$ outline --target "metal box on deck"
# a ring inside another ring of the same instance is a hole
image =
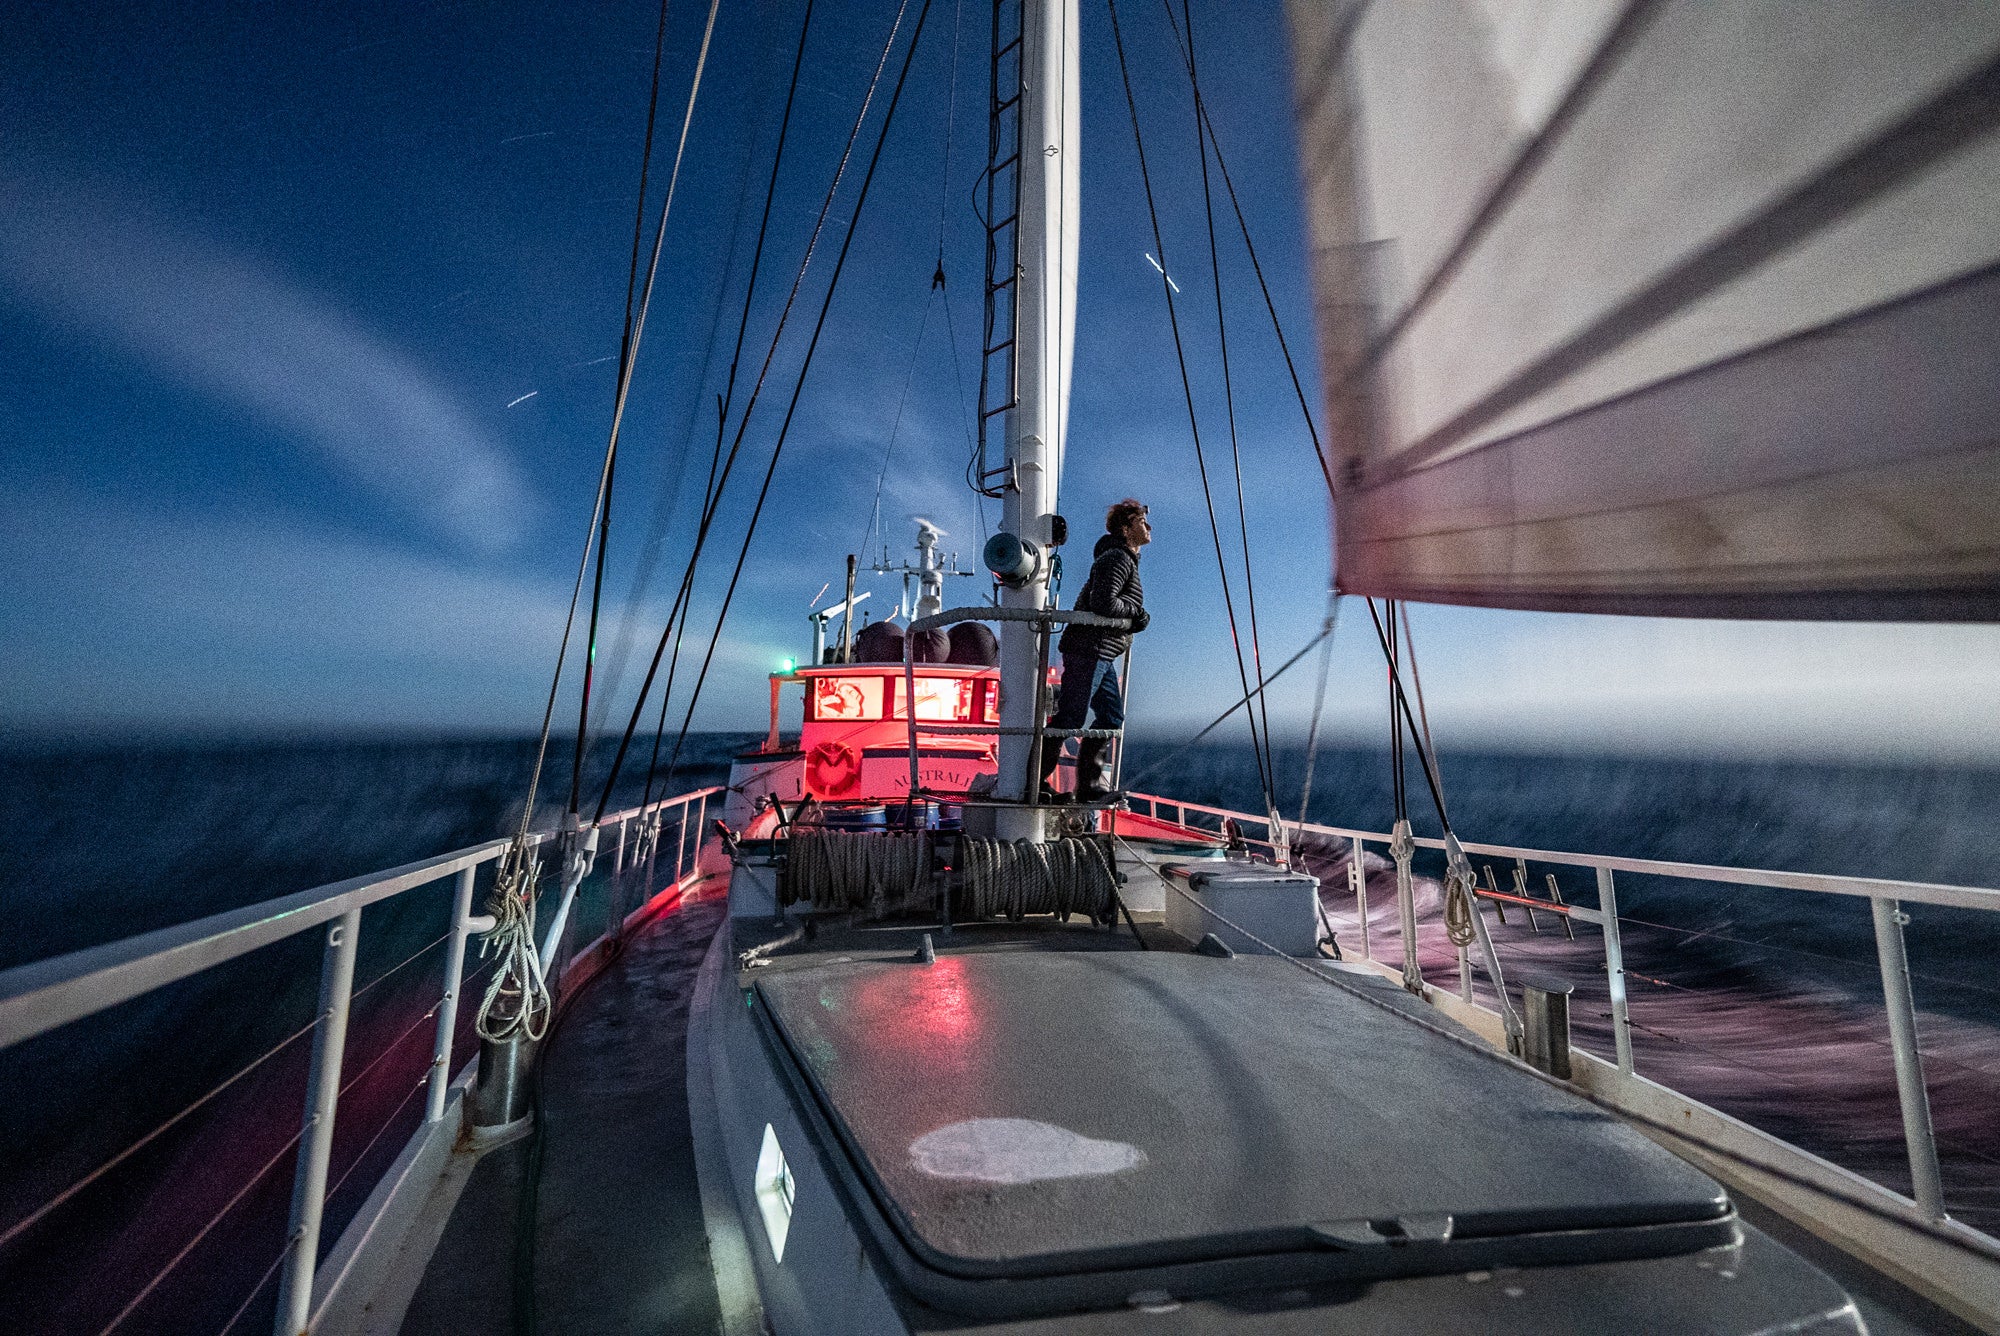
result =
[[[1210,932],[1240,954],[1271,954],[1269,950],[1223,922],[1225,918],[1287,955],[1310,956],[1316,952],[1319,936],[1317,911],[1318,877],[1273,866],[1230,860],[1167,865],[1163,870],[1171,882],[1165,897],[1165,922],[1172,931],[1194,943]]]

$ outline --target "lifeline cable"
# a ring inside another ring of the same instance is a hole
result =
[[[1167,275],[1167,256],[1161,232],[1115,0],[1107,0],[1120,72],[1133,131],[1140,173],[1161,274],[1161,290],[1165,299],[1211,531],[1239,679],[1247,700],[1253,695],[1244,661],[1231,587],[1202,444],[1183,342],[1178,324],[1173,286]],[[1254,712],[1247,716],[1266,808],[1275,812],[1272,784]]]

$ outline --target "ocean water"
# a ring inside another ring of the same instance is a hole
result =
[[[48,1296],[0,1325],[22,1331],[250,1330],[269,1326],[318,975],[320,934],[311,933],[0,1054],[0,1293]],[[17,749],[0,754],[0,833],[8,853],[0,968],[84,948],[492,838],[518,821],[534,748],[521,740],[294,741],[251,744]],[[1902,1191],[1909,1187],[1867,901],[1621,875],[1619,888],[1637,1069]],[[1980,885],[2000,884],[2000,774],[1972,769],[1777,764],[1614,757],[1445,755],[1441,763],[1454,826],[1467,841],[1708,863]],[[378,904],[365,913],[324,1247],[420,1117],[448,886]],[[1923,1044],[1951,1211],[1972,1223],[2000,1229],[2000,992],[1990,963],[2000,954],[2000,916],[1906,905]],[[1608,1057],[1611,1045],[1600,936],[1515,912],[1490,921],[1505,972],[1553,972],[1573,981],[1576,1042]],[[1134,743],[1125,771],[1143,791],[1248,811],[1262,809],[1261,784],[1247,749]],[[1317,761],[1311,820],[1384,831],[1392,821],[1388,760],[1381,750],[1324,748]],[[1343,951],[1362,950],[1362,930],[1338,844],[1307,848]],[[1435,859],[1421,859],[1419,953],[1427,978],[1456,987],[1458,962],[1438,919]],[[721,781],[748,734],[692,738],[670,792]],[[1400,960],[1391,875],[1371,858],[1368,945],[1379,958]],[[558,742],[546,767],[538,819],[549,821],[568,798],[570,751]],[[1529,886],[1539,896],[1553,870],[1567,898],[1594,904],[1594,884],[1577,870],[1533,866]],[[1280,809],[1295,817],[1304,758],[1296,747],[1276,756]],[[1418,834],[1437,832],[1427,788],[1413,768],[1408,799]],[[138,1143],[140,1148],[25,1229],[36,1208]],[[583,793],[593,803],[610,755],[593,750]],[[638,802],[643,768],[621,781],[613,808]],[[468,1004],[457,1051],[470,1052]]]

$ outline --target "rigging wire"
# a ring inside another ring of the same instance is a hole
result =
[[[1297,367],[1280,319],[1223,152],[1204,100],[1197,95],[1196,109],[1200,123],[1204,127],[1234,213],[1297,399],[1315,454],[1330,496],[1337,491],[1332,469],[1325,453]],[[1189,67],[1191,82],[1195,79],[1192,60],[1182,38],[1171,0],[1162,0],[1176,43]],[[1366,10],[1365,0],[1356,9]]]
[[[1333,634],[1338,618],[1340,595],[1336,587],[1329,590],[1328,612],[1323,622],[1323,644],[1313,708],[1306,742],[1303,779],[1301,786],[1298,823],[1302,831],[1308,817],[1322,714],[1329,680],[1333,643]]]
[[[1372,600],[1366,600],[1381,647],[1389,664],[1392,715],[1400,709],[1399,720],[1406,726],[1415,745],[1423,772],[1445,835],[1452,835],[1452,829],[1434,756],[1421,738],[1407,695],[1401,683],[1393,622],[1385,631],[1383,619],[1378,615]]]
[[[1193,736],[1147,766],[1125,785],[1128,790],[1134,789],[1142,781],[1185,753],[1274,683],[1323,641],[1333,635],[1334,625],[1330,617],[1320,632],[1311,639],[1267,677],[1262,686],[1239,699]]]
[[[673,638],[672,652],[641,806],[650,802],[658,767],[659,749],[677,667],[681,636],[674,634],[677,618],[684,634],[685,611],[707,527],[718,495],[717,473],[749,317],[757,285],[779,176],[789,135],[815,1],[806,0],[760,219],[724,392],[717,404],[717,433],[704,490],[700,528],[661,639]],[[782,333],[785,319],[781,316],[777,332]]]
[[[964,0],[957,0],[954,10],[951,62],[940,191],[935,286],[942,296],[952,360],[958,406],[963,413],[968,453],[968,486],[972,491],[982,551],[988,534],[984,503],[987,498],[970,476],[972,465],[970,457],[977,449],[975,437],[976,404],[968,409],[960,354],[951,309],[951,293],[945,278],[944,259],[958,80],[962,48],[961,35]]]
[[[1246,514],[1239,436],[1235,414],[1227,328],[1213,206],[1213,193],[1208,164],[1209,155],[1202,122],[1204,102],[1196,71],[1195,42],[1189,0],[1182,0],[1183,18],[1186,28],[1187,70],[1196,113],[1196,135],[1201,164],[1205,220],[1215,301],[1223,393],[1229,434],[1250,627],[1252,660],[1259,685],[1263,680],[1258,612]],[[1272,751],[1267,695],[1260,694],[1257,706],[1261,718],[1265,772],[1275,788],[1275,764]],[[1276,817],[1275,798],[1267,792],[1267,812]]]
[[[702,86],[720,0],[712,0],[695,65],[673,165],[660,210],[640,301],[622,350],[617,390],[595,516],[599,526],[596,573],[589,621],[575,766],[573,770],[569,812],[577,814],[590,689],[593,677],[611,499],[622,420],[627,405],[637,357],[656,282],[668,223],[684,160],[692,119]]]
[[[655,133],[669,0],[660,1],[637,196],[635,202],[632,242],[621,332],[618,378],[622,384],[630,357],[633,336],[635,293],[649,190],[649,174]],[[568,809],[573,816],[578,808],[581,776],[590,732],[589,708],[596,665],[598,635],[615,473],[615,443],[607,464],[597,535],[597,553],[587,637],[587,651],[580,701]]]
[[[1406,781],[1406,752],[1397,696],[1399,684],[1397,629],[1392,616],[1388,619],[1387,636],[1383,646],[1387,665],[1388,681],[1393,814],[1397,829],[1401,829],[1408,819]],[[1370,600],[1370,613],[1374,617],[1374,606]],[[1385,601],[1392,611],[1394,601]],[[1382,629],[1378,623],[1378,635]]]
[[[972,490],[982,552],[990,532],[985,509],[986,495],[973,478],[972,472],[976,464],[977,448],[975,433],[976,405],[968,401],[955,320],[952,314],[950,289],[946,286],[942,289],[948,341],[950,345],[957,402],[962,412],[968,460],[967,467],[967,487]]]
[[[606,503],[620,428],[630,386],[632,366],[637,354],[651,298],[674,189],[671,182],[662,209],[647,277],[634,320],[631,336],[622,354],[615,403],[607,448],[558,652],[528,792],[517,831],[501,865],[495,900],[532,893],[532,886],[524,884],[527,835],[545,761],[554,709],[585,575],[589,569],[601,512]],[[673,176],[676,182],[686,143],[687,128],[700,87],[719,0],[711,0],[708,22],[697,62]]]
[[[723,323],[730,307],[729,292],[739,275],[746,207],[749,200],[753,161],[757,157],[754,137],[741,154],[729,227],[730,245],[724,269],[716,285],[700,371],[694,380],[696,393],[678,437],[678,446],[671,454],[672,464],[656,487],[653,505],[631,585],[626,595],[592,726],[593,733],[601,733],[616,697],[634,644],[635,625],[659,564],[686,477],[694,436],[705,421],[700,390],[708,384],[722,344]],[[755,110],[745,121],[750,126],[763,125],[770,98],[772,80],[760,79]]]
[[[893,122],[932,0],[923,0],[899,74],[827,287],[744,539],[667,768],[672,776],[738,582],[813,359]],[[716,490],[715,503],[719,504],[721,489],[738,456],[745,432],[801,284],[810,265],[825,221],[903,24],[911,0],[902,0],[846,145],[766,357],[744,412]],[[604,812],[666,644],[664,635],[609,773],[597,810],[599,820]],[[713,503],[695,542],[698,556],[714,517],[716,507]]]
[[[726,457],[717,471],[712,464],[711,484],[682,580],[620,744],[593,820],[601,818],[670,641],[673,650],[646,791],[649,802],[666,712],[691,605],[694,577],[719,508],[722,494],[737,461],[754,412],[835,199],[909,3],[903,0],[821,206]],[[733,355],[728,392],[719,408],[717,454],[727,430],[728,396],[733,395],[738,358]],[[775,158],[757,247],[760,255],[783,148],[781,137],[779,157]],[[739,334],[739,347],[749,315],[751,292],[747,293]],[[800,44],[801,60],[807,31],[802,26]],[[793,101],[787,94],[787,125]],[[794,65],[794,93],[799,73]]]
[[[914,378],[931,312],[936,304],[936,294],[942,290],[942,284],[934,284],[923,311],[885,449],[875,489],[870,521],[857,551],[865,558],[874,534],[879,529],[881,499],[903,416]]]
[[[1419,720],[1425,745],[1435,754],[1435,745],[1432,739],[1425,700],[1406,601],[1397,601],[1396,608],[1402,631],[1401,643],[1408,658],[1413,690],[1415,694]]]
[[[942,152],[936,237],[936,264],[885,450],[872,504],[870,521],[857,551],[865,558],[872,540],[880,526],[880,504],[897,437],[913,383],[932,309],[942,295],[948,303],[948,288],[944,265],[951,159],[954,133],[960,32],[964,0],[955,4],[947,109]],[[952,350],[956,380],[958,353],[954,343]],[[947,336],[951,338],[949,310],[947,305]],[[984,538],[984,516],[980,513],[982,545]],[[959,386],[962,406],[962,382]]]
[[[1107,0],[1121,77],[1135,141],[1142,182],[1156,251],[1160,258],[1161,278],[1199,472],[1204,494],[1239,679],[1247,699],[1253,694],[1244,660],[1231,587],[1202,444],[1184,346],[1178,322],[1172,284],[1167,278],[1166,254],[1151,182],[1115,0]],[[1254,711],[1247,715],[1266,809],[1275,812],[1272,782]]]
[[[672,651],[649,768],[645,797],[649,802],[681,647],[691,609],[694,577],[719,506],[721,494],[736,463],[747,428],[839,188],[908,6],[903,0],[825,196],[738,427],[727,458],[718,472],[713,461],[703,513],[680,587],[633,712],[598,809],[600,818],[657,671],[662,653],[671,637]],[[716,454],[719,458],[750,308],[758,265],[753,261],[751,289],[746,291],[736,350],[732,357],[728,391],[719,405]],[[757,250],[760,258],[785,143],[782,131],[767,191]],[[807,31],[802,25],[798,57],[794,66],[792,91],[787,97],[786,126],[789,122]],[[805,20],[810,23],[810,0]]]
[[[925,0],[917,16],[908,47],[838,255],[750,520],[694,687],[668,765],[669,776],[674,772],[718,643],[780,458],[849,253],[900,103],[932,0]]]

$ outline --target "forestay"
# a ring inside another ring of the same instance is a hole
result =
[[[1510,607],[1726,616],[1994,619],[2000,605],[2000,223],[2000,6],[1973,0],[1700,3],[1696,0],[1290,0],[1296,91],[1331,444],[1337,456],[1339,583],[1349,592]]]

